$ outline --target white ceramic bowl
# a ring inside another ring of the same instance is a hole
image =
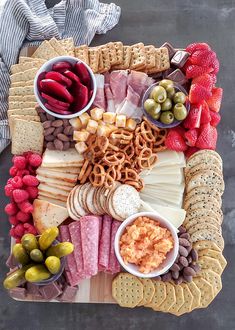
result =
[[[114,247],[117,258],[122,267],[128,272],[136,276],[144,278],[152,278],[166,273],[169,268],[173,265],[177,256],[179,248],[179,243],[176,228],[166,219],[156,212],[142,212],[133,215],[126,219],[119,227],[115,237]],[[119,245],[120,239],[125,230],[126,227],[132,223],[135,219],[140,216],[145,216],[149,218],[159,222],[162,226],[170,230],[174,241],[174,246],[172,250],[168,253],[166,258],[158,268],[148,274],[144,274],[138,271],[138,266],[130,263],[125,264],[121,255],[120,254],[120,247]]]
[[[52,59],[43,64],[43,65],[38,71],[34,79],[34,93],[37,101],[41,108],[51,115],[62,119],[69,119],[74,118],[79,116],[83,113],[89,110],[95,98],[97,90],[97,86],[96,81],[94,74],[89,66],[81,60],[74,57],[68,56],[60,56]],[[93,93],[91,98],[87,105],[81,110],[79,112],[73,113],[69,115],[62,115],[49,110],[45,107],[43,99],[40,94],[38,90],[37,83],[39,76],[41,73],[51,71],[53,64],[54,64],[61,61],[64,61],[69,62],[72,64],[79,62],[83,63],[87,69],[91,77],[92,83]]]

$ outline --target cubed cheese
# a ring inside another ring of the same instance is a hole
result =
[[[76,149],[79,154],[83,154],[87,149],[88,148],[85,142],[79,142],[75,144],[75,147]]]
[[[115,123],[116,118],[116,114],[112,112],[105,112],[103,115],[103,121],[106,123],[111,124]]]
[[[78,118],[73,118],[69,120],[69,122],[75,130],[80,130],[82,128],[82,124],[80,119],[77,117]]]
[[[85,128],[87,125],[90,118],[90,115],[86,112],[84,113],[80,116],[79,117],[79,118],[81,122],[82,128]]]
[[[116,116],[116,120],[115,124],[116,126],[121,128],[125,128],[126,124],[126,116],[124,115],[120,115],[120,114]]]
[[[73,140],[80,142],[84,142],[87,141],[88,137],[89,137],[90,133],[84,130],[80,131],[74,131],[73,136]]]
[[[96,133],[98,125],[97,121],[90,119],[89,119],[86,129],[89,133],[94,134]]]
[[[129,118],[128,120],[127,118],[126,125],[126,129],[131,131],[135,130],[137,124],[135,120],[131,118]]]
[[[97,132],[97,136],[104,136],[108,137],[110,134],[110,130],[107,126],[103,125],[98,125]]]
[[[91,117],[92,119],[97,121],[102,119],[103,113],[104,113],[104,109],[100,108],[95,108],[90,111]]]

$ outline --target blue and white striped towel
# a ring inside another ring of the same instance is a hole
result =
[[[53,37],[62,38],[73,37],[76,46],[84,43],[89,44],[93,38],[95,34],[102,34],[113,28],[118,23],[121,11],[121,8],[112,3],[108,4],[101,3],[97,0],[63,0],[52,8],[47,9],[44,0],[0,0],[0,96],[0,152],[10,143],[10,137],[7,117],[8,99],[8,91],[10,83],[9,72],[11,65],[17,63],[20,50],[23,47],[31,45]]]

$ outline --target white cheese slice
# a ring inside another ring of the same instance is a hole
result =
[[[159,190],[166,191],[170,191],[168,192],[174,191],[181,192],[182,194],[184,193],[185,185],[183,183],[179,185],[170,184],[166,184],[160,183],[158,184],[153,184],[155,185],[150,184],[146,185],[146,189],[147,188],[149,187],[154,189],[155,188]]]
[[[162,206],[157,204],[150,204],[150,207],[156,211],[168,220],[176,227],[180,227],[183,223],[185,219],[186,215],[186,211],[184,209],[171,207]]]
[[[175,175],[171,174],[167,175],[166,174],[162,175],[155,175],[151,173],[150,175],[144,177],[144,183],[147,184],[167,183],[170,184],[181,184],[183,181],[182,175]]]

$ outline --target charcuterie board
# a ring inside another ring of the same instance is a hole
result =
[[[20,52],[19,64],[12,66],[11,85],[9,96],[9,117],[12,139],[13,164],[5,192],[14,201],[7,205],[5,210],[12,226],[10,234],[14,238],[12,252],[8,264],[11,270],[5,284],[13,298],[18,300],[90,303],[117,303],[123,307],[146,306],[154,310],[180,315],[197,308],[207,307],[222,288],[221,275],[227,264],[222,254],[224,243],[221,228],[223,217],[221,209],[221,196],[224,190],[221,158],[216,151],[217,133],[216,127],[220,120],[219,112],[222,96],[222,89],[215,86],[219,63],[215,54],[206,43],[191,44],[184,50],[177,49],[167,42],[159,48],[141,43],[125,47],[121,42],[112,42],[98,47],[74,46],[71,39],[58,41],[54,38],[38,47],[25,48]],[[39,237],[39,251],[42,255],[42,265],[25,266],[24,281],[14,288],[12,282],[14,271],[18,271],[16,247],[24,251],[26,260],[35,261],[27,249],[24,238],[27,234]],[[47,261],[48,257],[66,259],[63,275],[46,285],[43,281],[53,278],[54,273]],[[51,246],[41,247],[40,239],[49,231],[57,227],[61,249]],[[137,214],[132,224],[125,227],[117,243],[117,238],[124,221]],[[174,259],[165,271],[161,272],[161,264],[166,264],[173,250],[177,250]],[[62,247],[71,248],[71,252],[62,252]],[[159,266],[160,273],[154,273]],[[89,111],[82,111],[87,106]]]

